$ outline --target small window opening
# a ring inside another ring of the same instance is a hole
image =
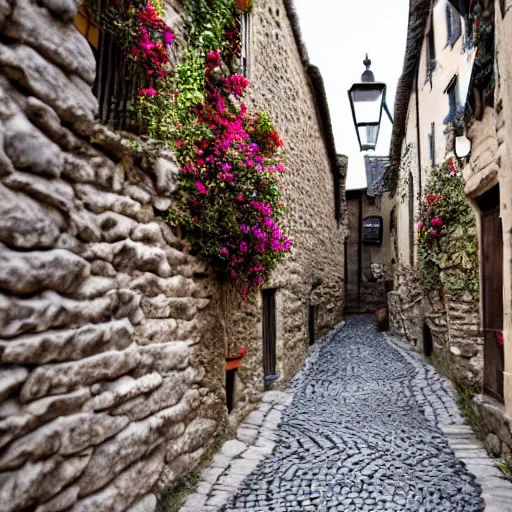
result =
[[[230,370],[226,370],[226,405],[229,414],[233,410],[234,406],[235,386],[237,369],[232,369]]]
[[[276,338],[277,334],[276,321],[276,289],[265,289],[262,292],[263,305],[262,303],[263,343],[263,352],[264,374],[265,378],[275,376],[277,373],[276,350]]]
[[[435,42],[434,29],[432,24],[429,32],[427,36],[427,47],[426,45],[427,53],[426,63],[427,71],[426,73],[427,77],[427,81],[431,81],[432,77],[432,74],[436,68],[436,59]]]
[[[426,357],[430,357],[432,355],[433,351],[433,340],[431,331],[427,323],[424,323],[423,330],[423,352]]]
[[[429,135],[429,149],[430,155],[431,165],[434,166],[436,165],[435,154],[436,149],[435,144],[435,122],[431,122],[431,132]]]
[[[452,5],[448,3],[446,6],[447,37],[447,43],[453,46],[460,37],[462,32],[461,17],[458,11],[454,9]]]
[[[79,7],[75,20],[75,25],[87,40],[96,58],[96,75],[93,92],[99,102],[99,122],[114,130],[129,130],[136,133],[142,133],[142,128],[135,120],[131,119],[129,114],[131,101],[138,90],[146,86],[145,79],[131,72],[131,62],[129,57],[116,43],[114,37],[100,27],[96,21],[92,11],[85,3]],[[99,13],[108,8],[108,0],[96,0],[96,8]]]
[[[315,343],[316,339],[316,306],[314,305],[309,305],[308,312],[308,322],[309,340],[309,344],[312,345]]]

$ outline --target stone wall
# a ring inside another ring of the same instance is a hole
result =
[[[366,312],[373,312],[377,309],[387,307],[387,283],[391,278],[390,274],[392,250],[392,238],[390,232],[391,209],[394,203],[387,194],[381,197],[375,198],[368,197],[365,190],[347,191],[347,222],[346,265],[347,273],[345,286],[346,290],[346,300],[345,311],[353,313]],[[372,245],[364,244],[361,239],[360,227],[366,217],[375,215],[383,217],[383,241],[381,245]],[[360,284],[357,276],[360,272]]]
[[[392,333],[406,337],[413,347],[419,352],[429,355],[433,354],[437,359],[442,361],[444,365],[458,382],[464,385],[473,385],[481,382],[483,367],[483,340],[481,328],[481,320],[478,300],[471,296],[453,297],[439,293],[426,293],[422,286],[417,268],[398,264],[394,272],[394,290],[388,294],[388,303],[390,318],[390,329]]]
[[[308,307],[313,304],[316,309],[316,330],[318,335],[342,321],[344,300],[344,223],[336,221],[335,213],[333,173],[318,107],[318,101],[307,72],[307,64],[302,60],[284,0],[256,0],[251,15],[251,36],[248,77],[252,84],[247,100],[257,108],[266,108],[285,143],[288,172],[284,180],[285,199],[289,207],[285,220],[294,242],[291,252],[274,272],[267,288],[276,289],[277,349],[277,366],[281,376],[276,386],[284,387],[302,366],[309,347],[308,336]],[[262,363],[261,297],[256,297],[241,306],[228,301],[226,321],[230,331],[230,343],[234,352],[242,345],[248,346],[248,354],[238,372],[239,382],[239,406],[244,410],[259,397],[264,385]],[[341,183],[344,187],[344,174]]]
[[[238,404],[229,420],[233,426],[258,402],[264,386],[260,296],[256,294],[244,304],[228,285],[218,281],[164,222],[176,184],[177,165],[172,154],[165,154],[154,163],[129,148],[130,140],[94,123],[98,104],[91,92],[96,66],[88,44],[74,26],[75,2],[0,0],[0,261],[0,510],[37,512],[122,510],[153,511],[157,496],[195,466],[229,423],[225,403],[225,358],[246,345],[249,351],[238,371],[236,392]],[[335,217],[333,171],[315,95],[282,2],[256,1],[253,15],[250,75],[254,90],[249,100],[268,109],[286,143],[289,172],[285,184],[290,209],[286,222],[294,239],[294,248],[267,286],[277,289],[277,355],[282,387],[301,367],[308,349],[308,305],[316,305],[318,334],[342,320],[344,289],[344,224]],[[167,1],[167,18],[180,36],[179,2]]]
[[[224,389],[224,341],[218,329],[218,287],[202,263],[190,255],[162,218],[168,208],[178,169],[171,154],[152,165],[125,148],[122,138],[93,123],[97,104],[89,89],[94,79],[94,60],[86,41],[73,27],[74,2],[43,2],[39,5],[23,0],[11,3],[0,2],[0,154],[0,505],[2,511],[35,510],[39,512],[125,510],[139,502],[140,510],[153,510],[157,493],[171,486],[180,475],[194,467],[225,424]]]

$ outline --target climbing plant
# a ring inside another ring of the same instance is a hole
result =
[[[455,159],[450,157],[447,162],[433,169],[426,187],[418,224],[419,268],[424,288],[428,291],[438,291],[442,288],[452,296],[459,296],[468,291],[475,296],[478,292],[479,273],[478,268],[478,244],[475,217],[466,199],[462,174]]]
[[[161,57],[175,38],[150,0],[137,8],[121,0],[116,8],[123,16],[103,16],[103,26],[112,33],[144,72],[148,85],[137,92],[134,111],[145,127],[147,135],[162,148],[173,148],[181,168],[179,192],[170,209],[168,221],[179,230],[208,261],[226,273],[243,298],[253,289],[263,284],[276,264],[291,247],[292,242],[279,224],[286,206],[282,196],[282,176],[286,169],[283,159],[283,142],[266,112],[252,112],[242,100],[250,85],[247,78],[237,72],[237,59],[240,55],[239,15],[252,9],[252,0],[183,0],[188,45],[183,56],[171,70],[168,59]]]

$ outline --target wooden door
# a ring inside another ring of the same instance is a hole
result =
[[[262,290],[263,306],[262,316],[263,332],[263,359],[264,373],[265,377],[273,376],[277,373],[276,366],[276,303],[275,298],[276,292],[274,289]]]
[[[502,226],[499,203],[499,193],[498,189],[494,189],[481,198],[480,205],[482,212],[482,265],[484,350],[484,390],[499,400],[503,401],[504,350],[502,345],[503,317],[503,249]]]

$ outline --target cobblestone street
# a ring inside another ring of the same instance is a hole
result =
[[[315,347],[304,371],[296,378],[291,390],[293,398],[290,407],[276,406],[283,411],[282,422],[272,434],[273,418],[262,419],[270,408],[271,392],[263,405],[263,414],[256,410],[238,430],[238,440],[229,441],[206,472],[206,481],[200,484],[200,494],[193,495],[184,510],[211,510],[259,512],[295,512],[307,510],[337,512],[390,510],[432,512],[467,512],[483,510],[482,503],[487,502],[487,511],[505,512],[512,501],[512,487],[498,472],[458,413],[449,382],[431,367],[392,344],[384,335],[376,332],[372,316],[349,317],[345,327],[331,333],[323,344]],[[259,427],[259,436],[254,446],[247,449],[241,441],[251,444],[251,429]],[[488,501],[485,487],[492,481],[493,497]],[[275,440],[275,448],[271,455],[267,455],[273,445]],[[465,464],[479,477],[478,481]],[[262,460],[258,466],[258,450]]]

